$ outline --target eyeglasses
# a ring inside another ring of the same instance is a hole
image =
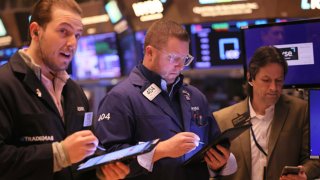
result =
[[[170,53],[164,50],[161,50],[153,46],[156,49],[162,53],[167,55],[168,59],[171,64],[183,64],[185,66],[189,66],[194,59],[195,58],[191,55],[190,54],[186,55],[185,56],[174,53]]]

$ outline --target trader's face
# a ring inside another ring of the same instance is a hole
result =
[[[81,16],[71,11],[65,10],[57,7],[53,7],[52,12],[52,20],[47,24],[45,28],[40,27],[41,32],[39,32],[39,57],[45,66],[51,71],[55,72],[62,71],[67,69],[76,51],[77,47],[78,40],[82,33],[83,27],[81,20]]]
[[[186,58],[189,54],[189,42],[187,41],[182,41],[174,37],[172,37],[168,39],[167,45],[166,47],[162,47],[156,48],[153,47],[155,54],[153,62],[153,71],[154,71],[160,75],[168,84],[172,84],[179,75],[182,70],[183,70],[185,62],[185,56]]]
[[[266,107],[268,107],[275,104],[278,100],[281,94],[284,81],[284,72],[282,66],[276,63],[272,63],[260,68],[254,79],[252,80],[253,92],[253,104],[261,104],[261,103]]]

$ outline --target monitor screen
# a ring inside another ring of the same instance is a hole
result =
[[[121,76],[120,59],[118,53],[116,35],[115,33],[107,33],[103,34],[98,34],[81,37],[79,40],[78,45],[77,51],[74,58],[73,65],[73,77],[79,80],[88,79],[113,78]]]
[[[320,67],[320,20],[306,20],[304,21],[295,21],[282,23],[278,23],[259,26],[252,26],[243,30],[244,40],[244,50],[246,62],[245,64],[245,70],[256,49],[262,46],[271,45],[279,48],[282,54],[287,61],[289,66],[285,81],[285,87],[312,87],[320,85],[320,77],[318,74]]]
[[[135,40],[137,41],[135,41],[138,54],[137,58],[140,60],[142,60],[144,56],[144,42],[146,34],[146,30],[141,30],[143,31],[139,31],[135,32]]]
[[[1,66],[7,63],[11,57],[18,49],[18,48],[13,47],[11,48],[0,49],[0,66]]]
[[[135,33],[131,32],[126,32],[118,35],[119,45],[121,53],[119,54],[121,54],[122,70],[122,75],[127,76],[125,75],[129,75],[131,71],[141,60],[140,53],[143,53],[139,51],[136,45],[135,37]]]
[[[191,54],[195,57],[194,68],[209,68],[217,66],[234,65],[242,65],[243,54],[241,53],[243,49],[242,46],[242,35],[239,27],[250,25],[248,24],[263,24],[267,23],[267,20],[261,19],[259,20],[237,21],[222,22],[195,24],[190,25],[191,52]]]
[[[310,158],[313,159],[319,159],[320,157],[320,140],[319,142],[320,133],[319,128],[320,130],[320,110],[319,112],[320,104],[320,89],[310,89],[309,92],[309,108],[310,128]]]

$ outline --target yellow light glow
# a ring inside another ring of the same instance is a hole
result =
[[[100,15],[87,17],[82,18],[82,21],[83,25],[87,25],[101,23],[110,21],[109,20],[109,16],[106,14],[102,14],[104,15]]]

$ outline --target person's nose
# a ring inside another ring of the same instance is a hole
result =
[[[277,89],[277,82],[276,81],[272,81],[270,84],[269,88],[273,91],[276,91]]]
[[[70,36],[67,41],[67,46],[69,50],[75,50],[76,48],[78,39],[74,36]]]

